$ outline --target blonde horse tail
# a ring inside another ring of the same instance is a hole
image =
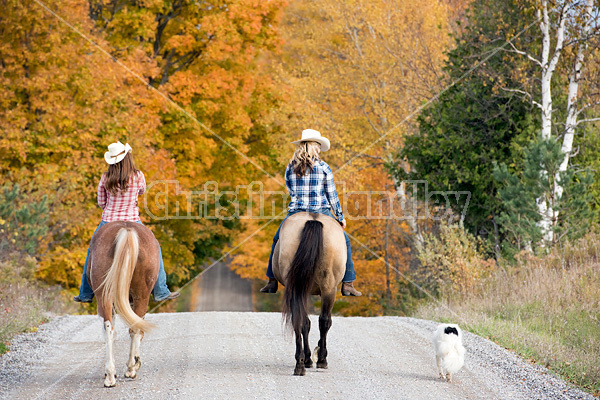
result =
[[[129,228],[121,228],[118,232],[115,239],[115,251],[112,264],[110,267],[104,280],[100,286],[102,289],[102,295],[105,300],[105,310],[111,310],[113,303],[117,313],[122,317],[129,328],[133,330],[139,330],[146,332],[155,326],[134,313],[129,301],[129,294],[131,283],[139,252],[139,240],[136,230]]]

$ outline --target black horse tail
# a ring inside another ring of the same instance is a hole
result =
[[[292,326],[295,332],[301,331],[308,316],[308,304],[309,296],[313,285],[316,270],[321,261],[323,250],[323,225],[321,221],[311,220],[306,222],[301,235],[300,243],[285,280],[285,289],[283,307],[283,315],[287,326]]]

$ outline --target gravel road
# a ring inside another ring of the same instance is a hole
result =
[[[0,358],[0,399],[165,399],[169,398],[236,399],[445,399],[594,399],[554,377],[544,369],[521,361],[513,354],[476,335],[465,333],[466,365],[449,384],[438,379],[429,337],[435,326],[433,322],[400,317],[352,318],[334,317],[328,340],[329,370],[308,369],[305,377],[292,376],[294,364],[294,346],[290,335],[282,335],[281,315],[275,313],[198,312],[194,313],[153,314],[146,317],[159,327],[145,336],[141,349],[142,366],[136,381],[123,378],[128,347],[128,335],[125,327],[119,320],[115,359],[119,375],[116,388],[104,389],[103,384],[104,346],[101,320],[95,316],[68,316],[56,318],[43,326],[35,333],[23,334],[15,339],[11,351]],[[316,345],[318,329],[311,331],[311,346]],[[314,328],[318,325],[316,316],[311,316]]]
[[[199,294],[194,311],[253,311],[252,293],[251,282],[242,278],[234,272],[224,263],[220,262],[203,274],[198,281]]]

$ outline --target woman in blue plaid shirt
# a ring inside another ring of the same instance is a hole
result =
[[[320,159],[318,153],[328,151],[331,143],[316,130],[308,129],[302,132],[302,139],[294,142],[298,147],[286,169],[285,175],[286,185],[291,198],[288,208],[288,214],[286,218],[297,212],[313,212],[327,215],[338,220],[345,230],[346,225],[341,206],[337,193],[332,172],[328,164]],[[351,252],[350,240],[344,231],[347,248],[347,256],[346,271],[342,281],[342,296],[361,296],[361,292],[357,291],[353,286],[353,282],[356,278]],[[275,246],[279,239],[281,224],[274,238],[268,265],[267,274],[269,281],[267,285],[260,290],[265,293],[277,293],[278,282],[274,276],[272,269],[272,259]]]

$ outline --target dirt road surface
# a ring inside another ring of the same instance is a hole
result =
[[[197,284],[199,289],[199,294],[195,311],[253,311],[253,305],[250,281],[242,279],[225,264],[221,262],[216,265],[202,274]]]
[[[513,354],[482,338],[469,334],[465,334],[466,364],[451,383],[441,381],[437,376],[429,337],[436,324],[432,322],[399,317],[353,318],[335,317],[329,338],[329,370],[309,369],[304,377],[293,376],[294,358],[294,343],[282,334],[281,315],[275,313],[202,312],[198,313],[154,314],[146,317],[159,327],[145,336],[141,349],[142,366],[136,381],[123,378],[128,348],[128,335],[125,326],[119,320],[115,358],[118,374],[117,387],[108,389],[103,387],[104,344],[101,320],[94,316],[73,316],[59,317],[44,325],[35,333],[24,334],[15,339],[11,351],[0,358],[0,399],[187,399],[191,398],[214,399],[504,399],[594,399],[570,387],[541,368],[521,361]],[[315,345],[318,337],[317,316],[312,316],[311,346]]]

